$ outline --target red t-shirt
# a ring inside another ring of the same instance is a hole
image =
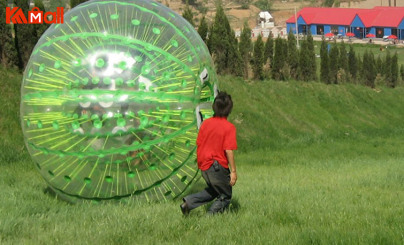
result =
[[[213,163],[216,159],[223,167],[228,168],[228,160],[225,153],[225,150],[237,150],[236,132],[236,128],[232,123],[228,122],[226,118],[222,117],[214,117],[204,120],[200,128],[197,139],[197,160],[199,169],[203,171],[208,170]]]

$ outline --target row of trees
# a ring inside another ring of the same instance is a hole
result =
[[[378,83],[385,82],[388,87],[396,87],[400,75],[404,81],[404,64],[399,70],[397,54],[391,55],[389,50],[383,59],[379,56],[375,60],[374,53],[366,51],[362,56],[356,54],[351,44],[348,53],[343,42],[339,44],[335,43],[329,44],[323,38],[320,51],[321,64],[320,71],[320,77],[317,77],[317,73],[315,49],[312,35],[309,33],[297,46],[297,40],[293,34],[289,32],[287,40],[279,37],[274,38],[270,34],[265,43],[260,35],[254,43],[251,38],[251,30],[245,22],[240,38],[239,43],[230,27],[229,22],[222,8],[218,6],[214,21],[209,28],[204,16],[198,27],[198,31],[210,50],[219,74],[229,74],[242,76],[247,79],[252,77],[259,80],[270,78],[277,80],[287,80],[291,79],[303,81],[310,81],[319,80],[328,84],[349,83],[358,83],[373,87]],[[192,11],[187,7],[182,15],[193,24],[193,18]]]
[[[15,67],[23,70],[28,62],[33,49],[41,36],[49,26],[47,23],[31,25],[23,24],[6,24],[6,13],[7,1],[0,1],[0,37],[1,35],[0,44],[0,63],[5,67]],[[25,15],[27,16],[29,9],[29,5],[28,1],[14,0],[14,6],[21,8]],[[44,5],[42,0],[35,0],[34,3],[40,10],[46,12]],[[71,0],[69,4],[73,7],[88,0]]]
[[[397,52],[392,56],[387,48],[385,57],[382,59],[380,55],[376,59],[373,53],[366,50],[362,56],[356,55],[352,45],[351,44],[348,53],[343,42],[339,44],[335,43],[330,47],[326,44],[325,40],[322,40],[320,55],[321,57],[321,61],[320,80],[326,83],[332,84],[345,83],[350,82],[363,84],[371,87],[375,87],[376,83],[384,83],[384,85],[391,87],[396,87],[400,76],[404,81],[404,66],[403,64],[399,70]]]
[[[251,38],[251,30],[246,22],[240,36],[240,41],[236,38],[222,7],[219,5],[213,22],[209,27],[204,16],[198,25],[198,31],[202,38],[206,42],[216,66],[218,74],[230,74],[238,76],[242,76],[247,79],[253,77],[256,79],[272,78],[278,80],[286,80],[291,78],[304,81],[315,80],[316,68],[313,38],[310,34],[306,39],[301,42],[301,50],[297,49],[295,36],[290,34],[287,41],[279,37],[275,39],[270,35],[265,44],[260,35],[254,44]],[[182,16],[193,25],[193,15],[187,4]],[[303,65],[299,66],[299,60]]]
[[[219,74],[230,74],[238,76],[242,76],[246,79],[252,78],[261,79],[271,78],[277,80],[287,80],[291,79],[305,81],[317,80],[316,58],[313,39],[310,33],[300,43],[299,48],[294,35],[290,32],[287,39],[268,37],[265,43],[260,35],[254,43],[251,38],[251,30],[246,22],[241,33],[240,41],[236,38],[222,7],[218,5],[214,22],[209,26],[205,18],[201,19],[198,28],[198,32],[209,48]],[[386,85],[394,88],[397,84],[400,75],[404,81],[404,65],[399,70],[397,54],[391,55],[388,50],[384,58],[379,57],[375,58],[373,53],[366,51],[362,57],[356,54],[351,44],[348,53],[344,43],[338,44],[328,44],[323,40],[320,51],[321,63],[319,80],[325,83],[334,84],[348,82],[361,83],[373,87],[381,81],[386,81]],[[8,25],[5,22],[6,1],[0,1],[0,51],[0,63],[6,67],[17,67],[22,69],[26,66],[33,48],[48,26],[44,24],[40,25],[26,25],[22,24]],[[15,5],[27,13],[29,6],[26,1],[15,0]],[[187,4],[183,16],[193,25],[193,14]],[[35,6],[46,12],[42,0],[35,0]],[[87,0],[71,0],[71,7],[77,5]]]

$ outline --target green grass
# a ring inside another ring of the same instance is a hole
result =
[[[404,183],[403,154],[404,88],[384,89],[378,92],[366,87],[349,85],[331,86],[315,83],[258,82],[247,84],[240,79],[231,77],[221,77],[221,88],[231,93],[235,103],[235,107],[230,119],[237,126],[239,149],[236,155],[239,181],[234,189],[234,198],[228,213],[211,217],[205,215],[205,208],[196,209],[185,219],[179,211],[180,200],[158,203],[140,203],[135,199],[120,203],[105,203],[99,204],[85,203],[73,205],[63,202],[44,192],[46,185],[35,169],[24,146],[19,125],[19,90],[21,75],[0,68],[0,102],[2,106],[0,117],[1,143],[0,160],[0,244],[404,244]],[[200,190],[204,185],[200,180],[191,191]]]

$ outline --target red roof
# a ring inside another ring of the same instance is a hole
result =
[[[304,8],[297,13],[298,18],[301,16],[308,25],[315,24],[343,25],[347,26],[351,24],[354,19],[357,14],[361,20],[366,27],[379,26],[397,27],[400,24],[404,17],[404,7],[376,7],[372,9],[339,8],[316,8],[308,7]],[[293,16],[286,21],[288,23],[295,23],[295,17]]]

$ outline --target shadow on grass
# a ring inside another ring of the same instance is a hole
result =
[[[49,186],[48,186],[42,190],[44,194],[56,199],[61,202],[67,203],[70,204],[74,204],[74,202],[73,200],[58,194],[56,191]]]

